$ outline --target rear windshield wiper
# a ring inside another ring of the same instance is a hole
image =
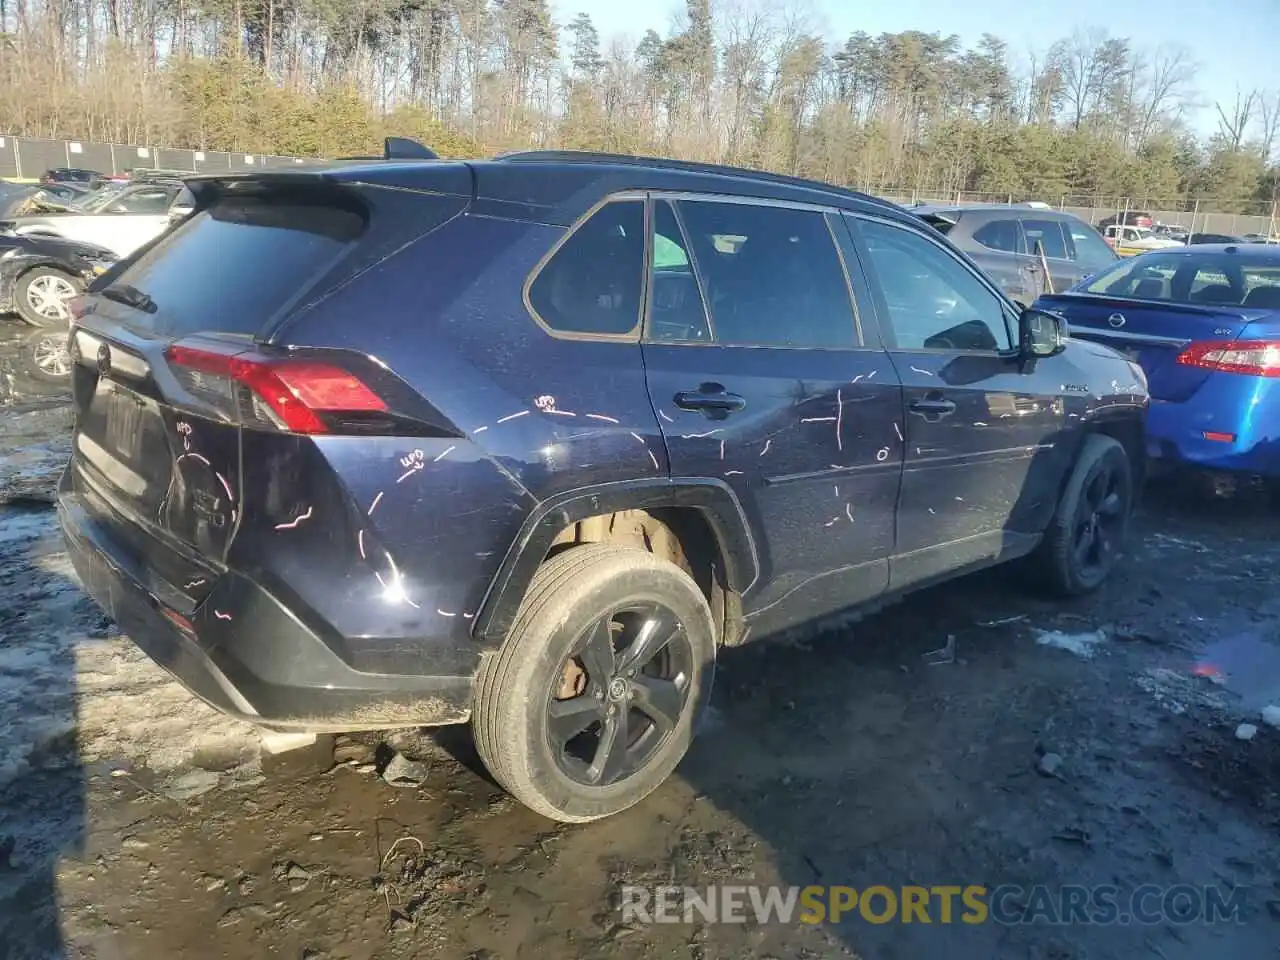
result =
[[[155,313],[158,308],[150,296],[132,285],[116,283],[109,286],[100,292],[101,296],[147,313]]]

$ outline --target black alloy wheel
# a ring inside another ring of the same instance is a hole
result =
[[[619,782],[645,766],[690,706],[693,648],[681,622],[671,610],[652,601],[615,610],[593,623],[561,668],[559,679],[548,699],[547,731],[555,757],[562,772],[580,784],[599,787]]]

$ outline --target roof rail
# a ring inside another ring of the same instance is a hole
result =
[[[526,150],[500,154],[495,159],[502,161],[533,162],[602,163],[657,167],[693,172],[748,178],[869,201],[880,205],[897,208],[897,205],[873,196],[824,182],[763,171],[702,162],[599,152],[564,150]]]

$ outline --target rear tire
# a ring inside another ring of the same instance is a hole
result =
[[[84,291],[84,284],[80,279],[55,268],[40,265],[21,275],[15,283],[13,298],[15,308],[23,320],[33,326],[43,328],[67,327],[71,319],[69,300]]]
[[[483,661],[475,689],[472,722],[478,752],[492,775],[514,797],[541,815],[563,822],[585,822],[615,814],[639,802],[665,781],[688,750],[699,714],[708,699],[714,675],[715,631],[709,604],[692,578],[677,566],[640,550],[614,544],[585,544],[547,560],[533,578],[522,607],[502,647]]]
[[[1079,596],[1096,590],[1110,574],[1127,538],[1134,496],[1131,464],[1124,448],[1116,439],[1095,433],[1087,437],[1037,555],[1037,566],[1047,586],[1061,596]]]

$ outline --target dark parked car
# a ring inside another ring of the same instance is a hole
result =
[[[82,583],[135,642],[213,706],[271,728],[317,731],[472,721],[480,754],[498,781],[534,810],[566,822],[591,820],[628,808],[659,785],[683,757],[711,688],[716,650],[1018,556],[1063,595],[1089,592],[1107,577],[1123,539],[1143,462],[1141,370],[1107,347],[1068,340],[1057,317],[1018,309],[941,235],[893,205],[817,183],[713,166],[587,154],[537,153],[473,162],[342,163],[191,179],[195,213],[95,284],[72,328],[76,438],[59,493],[60,522]]]
[[[87,284],[114,264],[117,258],[109,251],[92,245],[54,237],[5,235],[0,233],[0,313],[14,310],[29,324],[40,327],[66,328],[70,321],[69,301],[84,290]]]
[[[88,169],[63,167],[46,170],[40,177],[40,182],[46,184],[64,182],[82,183],[86,185],[96,184],[104,180],[104,175],[97,171]]]
[[[128,178],[131,182],[140,183],[180,183],[188,177],[195,176],[197,171],[189,171],[155,168],[148,169],[136,168],[129,171]]]
[[[1119,258],[1097,232],[1086,223],[1071,214],[1023,206],[986,205],[946,207],[916,207],[911,211],[946,235],[950,241],[964,251],[1014,300],[1028,305],[1047,289],[1039,254],[1042,248],[1049,270],[1053,289],[1061,291],[1075,285],[1083,278],[1113,264]]]
[[[1231,235],[1212,233],[1194,233],[1190,235],[1187,243],[1191,245],[1210,244],[1241,244],[1249,242],[1241,238]]]

